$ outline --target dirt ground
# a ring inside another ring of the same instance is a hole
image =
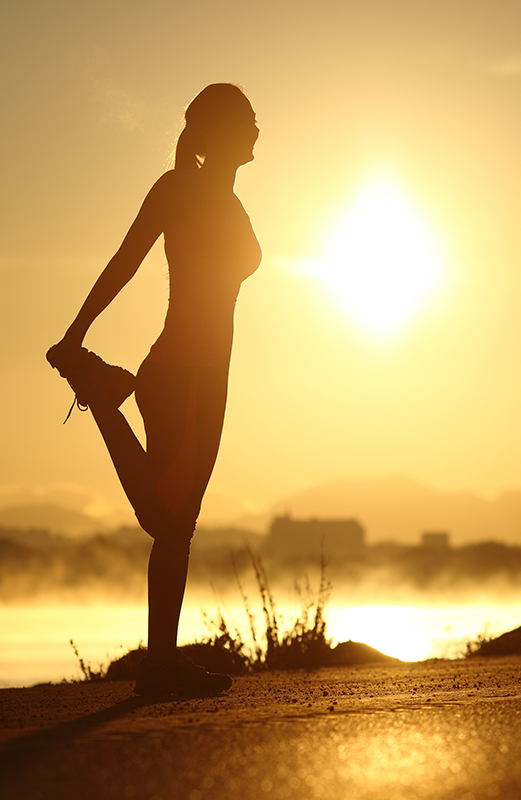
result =
[[[236,677],[228,694],[207,699],[139,698],[132,695],[130,681],[49,685],[0,690],[0,773],[3,799],[47,800],[132,797],[142,800],[202,800],[276,798],[381,798],[457,798],[461,800],[521,798],[521,655],[495,658],[326,668],[313,671],[272,672]]]

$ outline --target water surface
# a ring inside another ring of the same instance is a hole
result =
[[[77,679],[82,676],[78,661],[69,643],[72,638],[84,662],[96,669],[146,640],[147,612],[145,604],[54,604],[0,606],[0,687],[29,686],[42,682]],[[406,660],[422,660],[429,657],[456,657],[465,652],[465,640],[473,639],[486,629],[494,636],[520,626],[519,604],[480,604],[431,606],[403,605],[331,605],[327,614],[328,632],[336,642],[350,639],[364,642],[388,654]],[[180,628],[181,643],[188,643],[209,633],[198,604],[187,604],[183,610]],[[223,610],[232,627],[236,625],[244,639],[248,639],[248,624],[242,605],[230,603]],[[283,622],[288,624],[294,615],[290,607],[280,609]],[[204,604],[211,616],[217,617],[216,606]],[[255,618],[262,631],[262,615],[258,611]]]

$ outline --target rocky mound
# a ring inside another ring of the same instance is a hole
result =
[[[494,639],[482,643],[478,649],[469,655],[469,657],[480,656],[480,657],[497,656],[514,655],[521,654],[521,627],[508,632]]]

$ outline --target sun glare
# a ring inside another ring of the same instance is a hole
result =
[[[386,654],[407,661],[413,661],[427,658],[432,650],[435,627],[426,625],[425,612],[420,608],[392,605],[371,605],[346,609],[340,607],[331,610],[328,620],[330,630],[334,631],[336,641],[343,641],[350,639],[368,644]]]
[[[395,181],[380,177],[368,181],[344,212],[334,222],[329,232],[321,255],[302,264],[302,270],[325,285],[357,324],[373,335],[386,336],[397,332],[428,303],[440,285],[444,270],[444,262],[439,243],[432,229]]]

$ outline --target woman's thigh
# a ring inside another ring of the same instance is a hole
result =
[[[147,457],[157,493],[173,514],[188,510],[196,516],[216,459],[223,425],[227,388],[227,367],[192,366],[163,364],[146,360],[138,372],[136,388],[136,400],[144,421],[147,443]]]

